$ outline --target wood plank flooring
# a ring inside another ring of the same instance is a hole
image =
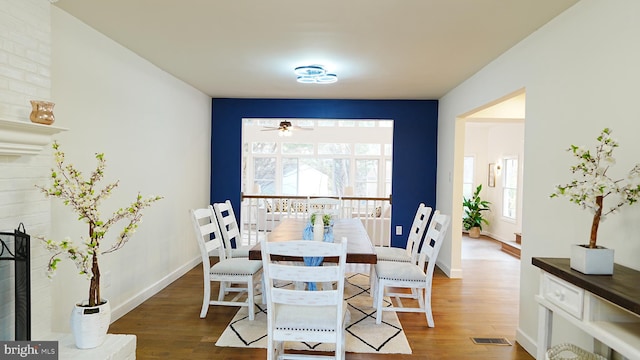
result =
[[[497,250],[495,258],[487,248],[496,245],[486,240],[464,239],[463,244],[463,279],[448,279],[439,269],[434,276],[432,306],[436,328],[428,328],[423,314],[399,313],[399,317],[413,351],[413,355],[388,355],[347,353],[346,359],[436,359],[441,360],[494,359],[529,360],[534,358],[515,342],[518,312],[519,272],[520,261]],[[199,319],[202,296],[202,267],[198,265],[178,280],[112,324],[109,333],[137,334],[137,359],[232,359],[236,360],[266,358],[265,349],[246,349],[217,347],[213,344],[239,308],[219,306],[211,307],[206,319]],[[471,341],[470,337],[506,337],[514,346],[476,345]]]

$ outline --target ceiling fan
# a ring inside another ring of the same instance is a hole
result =
[[[278,126],[279,127],[263,127],[265,128],[261,130],[263,131],[279,131],[279,135],[282,136],[291,136],[292,132],[293,129],[300,130],[313,130],[313,128],[300,127],[292,124],[290,121],[281,121]]]

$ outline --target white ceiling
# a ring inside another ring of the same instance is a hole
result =
[[[161,68],[213,97],[312,98],[356,99],[438,99],[501,54],[579,0],[328,0],[315,2],[299,0],[60,0],[54,4]],[[339,82],[331,85],[300,84],[295,81],[293,67],[320,63],[339,76]]]

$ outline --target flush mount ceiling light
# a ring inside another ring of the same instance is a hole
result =
[[[338,81],[337,74],[327,73],[323,66],[319,65],[309,65],[307,66],[302,66],[294,68],[294,72],[297,76],[297,81],[300,83],[306,83],[327,84],[334,83]]]

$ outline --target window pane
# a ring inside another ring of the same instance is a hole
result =
[[[380,144],[355,144],[355,154],[358,155],[380,155],[380,151],[381,147]]]
[[[360,127],[374,127],[376,126],[376,122],[375,121],[361,120],[362,121],[358,121],[357,124]]]
[[[391,156],[392,154],[392,144],[384,144],[384,155]]]
[[[390,160],[386,160],[385,184],[385,193],[381,195],[386,196],[391,194],[392,172],[392,161]]]
[[[271,195],[276,194],[275,189],[275,180],[276,158],[254,158],[254,182],[260,185],[262,194],[267,194]]]
[[[267,154],[276,153],[277,145],[275,142],[256,142],[252,143],[252,152],[255,154]]]
[[[292,123],[294,125],[300,126],[301,127],[310,128],[314,127],[314,120],[308,119],[299,119],[301,120],[297,120]]]
[[[325,155],[332,155],[351,154],[351,149],[349,144],[327,143],[318,143],[318,153]]]
[[[505,188],[503,194],[503,216],[514,219],[516,218],[516,189]]]
[[[474,173],[474,157],[469,157],[465,156],[464,159],[463,179],[463,183],[467,183],[471,184],[473,183]]]
[[[282,160],[283,173],[282,176],[282,195],[298,195],[298,183],[299,179],[298,164],[298,159],[294,158],[286,158]]]
[[[355,194],[359,196],[377,196],[378,178],[378,160],[373,159],[369,160],[356,160],[356,169]]]
[[[513,219],[516,219],[517,192],[518,180],[518,161],[514,158],[509,158],[504,160],[503,179],[503,208],[502,212],[505,217]]]
[[[463,198],[470,198],[473,194],[474,189],[473,184],[474,186],[474,169],[475,157],[471,156],[465,156],[463,166]]]
[[[517,159],[505,159],[504,164],[505,187],[513,188],[517,188],[517,181],[518,177],[517,168]]]
[[[303,158],[299,160],[298,176],[299,180],[298,185],[299,190],[297,195],[313,195],[334,196],[341,195],[344,188],[348,182],[349,159],[305,159]]]
[[[356,122],[353,120],[339,120],[338,122],[338,126],[345,127],[354,127],[356,126]]]
[[[307,144],[287,143],[282,143],[282,153],[285,154],[313,154],[313,144]]]
[[[473,194],[474,189],[473,188],[472,184],[465,183],[467,184],[463,184],[463,197],[469,199]]]
[[[318,120],[318,126],[328,127],[332,127],[336,126],[336,121],[334,120]]]

